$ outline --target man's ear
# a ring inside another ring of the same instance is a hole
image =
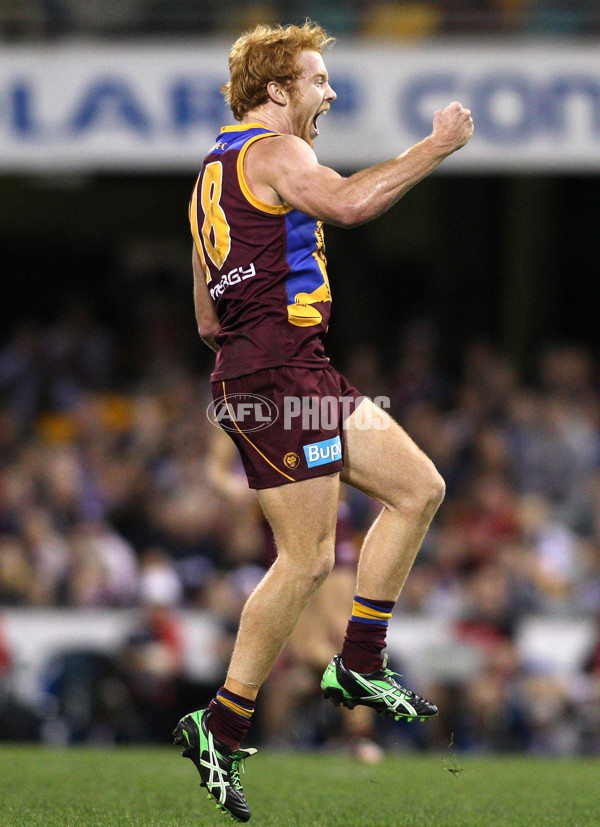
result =
[[[289,101],[289,95],[287,90],[278,83],[274,81],[272,81],[267,84],[267,92],[271,101],[278,105],[283,106]]]

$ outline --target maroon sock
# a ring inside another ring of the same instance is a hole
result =
[[[245,736],[250,725],[255,702],[228,690],[223,686],[218,691],[215,697],[210,703],[209,708],[212,713],[208,721],[208,728],[217,740],[236,750]]]
[[[387,627],[387,619],[395,606],[395,601],[371,600],[356,596],[354,600],[353,613],[348,625],[341,654],[346,667],[354,671],[362,673],[368,673],[380,668],[382,664],[382,652],[386,645]],[[386,619],[379,619],[376,615],[386,615]]]

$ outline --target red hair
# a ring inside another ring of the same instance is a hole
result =
[[[301,28],[294,25],[280,26],[260,25],[239,37],[232,47],[229,58],[230,80],[221,90],[236,120],[241,121],[245,114],[268,101],[267,83],[274,81],[289,89],[300,75],[297,65],[297,59],[301,52],[309,50],[321,53],[326,46],[334,41],[319,25],[308,20]]]

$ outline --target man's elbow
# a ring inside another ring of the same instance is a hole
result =
[[[328,223],[347,229],[350,229],[365,223],[371,219],[367,212],[364,205],[350,202],[338,202],[335,206],[329,219]]]
[[[210,320],[198,320],[197,324],[198,328],[198,333],[202,339],[213,339],[217,333],[219,329],[219,325],[218,321]]]
[[[201,337],[202,341],[213,351],[216,353],[219,351],[219,346],[213,337]]]
[[[216,351],[218,347],[215,342],[215,337],[219,329],[219,325],[211,322],[212,323],[198,323],[198,332],[201,339],[212,349]]]

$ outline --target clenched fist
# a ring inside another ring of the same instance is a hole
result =
[[[452,102],[443,110],[437,110],[433,117],[433,130],[430,136],[449,154],[459,149],[469,141],[473,134],[474,126],[470,110],[463,108],[459,102]]]

